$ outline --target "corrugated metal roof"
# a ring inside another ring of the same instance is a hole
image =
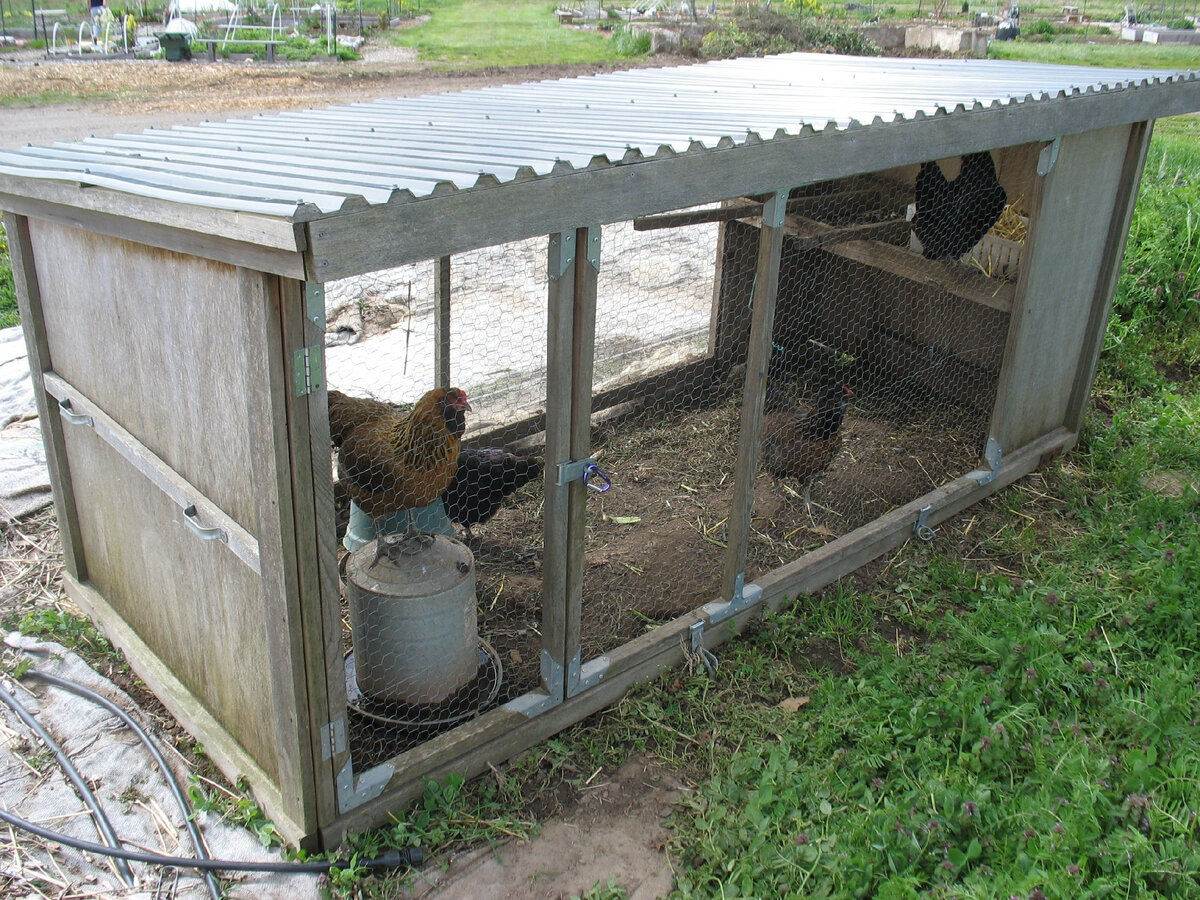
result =
[[[1197,83],[1200,73],[1059,66],[986,60],[909,59],[792,54],[669,68],[631,70],[583,77],[341,106],[173,128],[0,152],[0,174],[97,186],[209,208],[290,217],[307,208],[306,218],[364,204],[371,205],[638,161],[657,156],[696,153],[796,135],[807,128],[841,130],[858,123],[889,122],[996,105],[1044,103],[1084,93],[1128,90],[1165,83]]]

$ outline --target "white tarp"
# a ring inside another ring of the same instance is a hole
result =
[[[49,477],[33,393],[23,332],[20,326],[0,329],[0,521],[21,519],[51,503]]]

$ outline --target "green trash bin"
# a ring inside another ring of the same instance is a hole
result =
[[[164,33],[159,35],[159,42],[164,51],[165,58],[169,61],[178,61],[192,58],[190,38],[186,33]]]

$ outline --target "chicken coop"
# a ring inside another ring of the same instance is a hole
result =
[[[419,796],[425,779],[482,772],[612,702],[633,684],[683,660],[706,665],[754,616],[831,582],[909,539],[934,539],[937,524],[1073,446],[1089,393],[1154,119],[1200,109],[1198,75],[969,60],[888,59],[795,54],[583,77],[293,112],[0,152],[0,190],[61,528],[67,589],[229,778],[244,777],[286,838],[327,847]],[[422,481],[404,500],[380,501],[371,477]]]

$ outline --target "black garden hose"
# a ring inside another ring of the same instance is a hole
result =
[[[216,890],[216,899],[221,895],[211,873],[218,871],[259,872],[286,874],[323,874],[335,868],[347,869],[359,867],[374,871],[422,865],[426,853],[419,847],[396,849],[369,860],[338,860],[311,862],[261,862],[213,859],[207,856],[182,792],[153,741],[123,710],[89,689],[68,680],[31,669],[25,674],[75,693],[102,706],[117,715],[137,733],[162,768],[184,811],[198,854],[196,858],[178,857],[150,852],[128,850],[121,847],[98,803],[71,763],[36,719],[8,692],[0,685],[0,698],[54,751],[59,762],[85,799],[89,798],[98,823],[103,822],[102,835],[113,842],[111,846],[72,837],[40,826],[0,808],[0,820],[42,838],[79,850],[113,858],[123,875],[128,872],[127,885],[134,883],[129,861],[162,866],[196,869],[205,873],[211,891]]]
[[[100,706],[116,716],[134,732],[155,760],[184,817],[185,825],[191,838],[197,857],[204,859],[210,858],[181,787],[158,747],[150,737],[128,713],[103,696],[80,684],[39,670],[29,669],[24,676],[65,690]],[[212,900],[221,900],[222,894],[220,886],[212,872],[204,871],[204,877]]]

